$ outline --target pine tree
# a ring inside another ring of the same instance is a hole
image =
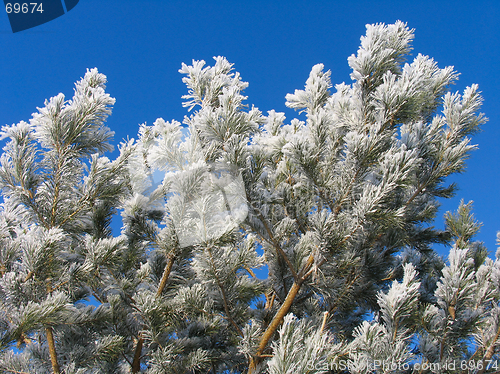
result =
[[[34,115],[31,121],[3,127],[2,136],[9,139],[0,161],[0,180],[4,201],[1,209],[1,276],[0,282],[2,333],[1,345],[4,350],[14,341],[22,352],[14,355],[11,350],[5,351],[0,365],[5,372],[68,373],[83,365],[91,367],[108,367],[101,359],[116,361],[124,343],[107,322],[112,311],[104,305],[94,308],[81,302],[109,284],[103,281],[112,274],[102,274],[102,267],[108,268],[121,253],[124,243],[122,238],[112,238],[109,224],[120,197],[125,192],[128,178],[123,170],[131,151],[129,146],[122,147],[120,156],[114,161],[97,155],[112,148],[108,142],[113,134],[104,124],[115,100],[105,93],[106,77],[93,68],[76,85],[73,100],[66,101],[63,93],[52,98]]]
[[[413,33],[402,21],[391,25],[368,25],[357,54],[348,58],[353,83],[333,86],[323,64],[314,65],[304,88],[286,96],[286,105],[306,115],[287,122],[285,115],[271,110],[267,116],[244,103],[243,90],[248,86],[225,58],[216,56],[214,67],[197,60],[180,68],[188,89],[184,104],[192,114],[181,122],[158,119],[152,126],[140,125],[138,139],[123,143],[116,161],[102,157],[112,133],[103,125],[115,100],[104,92],[106,79],[93,68],[76,86],[74,99],[66,102],[62,93],[48,101],[30,121],[3,127],[3,137],[9,139],[1,159],[0,180],[4,201],[0,217],[0,322],[2,326],[0,367],[6,372],[67,373],[121,372],[174,373],[243,373],[414,372],[493,371],[499,339],[500,253],[492,261],[481,243],[471,241],[480,226],[472,216],[470,204],[461,204],[456,214],[447,213],[445,231],[430,226],[438,211],[438,199],[453,196],[456,186],[446,184],[446,176],[463,171],[469,152],[475,148],[468,139],[486,119],[479,111],[482,100],[476,84],[459,94],[448,91],[459,75],[450,66],[442,69],[431,58],[419,54],[408,64]],[[119,209],[123,223],[120,236],[113,237],[109,223]],[[452,245],[447,264],[433,251],[435,243]],[[16,343],[20,353],[12,353],[12,345]],[[84,301],[97,300],[97,308]]]

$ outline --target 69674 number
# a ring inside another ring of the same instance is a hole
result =
[[[5,8],[7,13],[34,13],[36,12],[43,13],[43,8],[42,3],[7,3]]]

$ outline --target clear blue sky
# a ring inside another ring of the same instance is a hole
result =
[[[107,125],[115,132],[115,144],[125,137],[136,137],[139,123],[152,124],[157,117],[182,121],[186,111],[181,104],[186,90],[178,70],[183,62],[189,63],[194,59],[203,59],[211,65],[213,56],[222,55],[235,64],[235,68],[250,85],[246,92],[249,104],[254,104],[265,114],[272,109],[285,112],[289,120],[298,114],[285,108],[285,95],[303,87],[312,66],[320,62],[332,71],[332,83],[350,82],[347,57],[356,52],[367,23],[391,23],[400,19],[416,30],[413,52],[432,56],[441,67],[453,65],[461,75],[458,84],[451,89],[462,91],[467,85],[478,83],[485,99],[483,111],[490,120],[473,140],[480,146],[470,159],[467,172],[453,179],[461,187],[455,199],[443,202],[441,214],[457,207],[460,200],[474,200],[475,216],[485,223],[478,238],[494,253],[496,232],[500,229],[500,164],[500,90],[499,74],[500,48],[500,1],[310,1],[254,1],[80,0],[79,4],[64,16],[32,29],[12,34],[5,11],[0,13],[0,125],[10,124],[29,119],[36,108],[42,106],[45,99],[62,92],[69,98],[73,92],[73,83],[85,74],[86,69],[96,67],[108,77],[108,91],[117,101]],[[442,221],[437,220],[436,225],[442,228]]]

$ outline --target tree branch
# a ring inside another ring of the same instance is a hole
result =
[[[168,260],[162,276],[162,278],[158,287],[157,293],[156,296],[157,298],[160,297],[166,285],[168,280],[175,260],[175,256],[173,251],[171,251],[168,255]]]
[[[361,170],[362,169],[358,167],[350,182],[349,181],[349,186],[343,195],[338,201],[334,210],[333,211],[335,217],[337,217],[341,210],[343,202],[348,196],[351,192],[354,185],[354,183],[357,179]]]
[[[300,271],[298,281],[294,283],[289,291],[285,300],[262,336],[259,343],[258,349],[250,361],[248,374],[252,374],[255,373],[257,366],[267,345],[286,315],[289,311],[303,283],[311,273],[309,271],[314,262],[314,257],[311,253],[306,263]]]
[[[57,354],[55,346],[55,342],[53,334],[53,330],[51,326],[46,326],[45,328],[47,340],[48,341],[49,351],[52,367],[54,374],[60,374],[60,368],[58,362]]]
[[[240,336],[243,337],[244,335],[241,329],[238,325],[234,320],[231,315],[227,298],[223,285],[216,273],[216,270],[215,265],[213,259],[212,253],[210,248],[206,248],[209,254],[211,262],[211,264],[217,284],[220,290],[222,295],[224,308],[227,318],[230,322],[233,325]]]
[[[289,269],[295,281],[297,282],[298,278],[298,276],[290,260],[275,239],[265,219],[260,212],[257,215],[263,224],[269,237],[269,241],[265,238],[267,242],[271,244],[276,250],[279,255],[283,258]]]
[[[489,362],[493,356],[495,352],[495,348],[496,344],[497,341],[500,336],[500,326],[499,326],[496,333],[489,346],[482,360],[483,364],[482,368],[476,373],[479,374],[483,374],[486,369],[486,368],[489,365],[485,365],[485,362]]]
[[[143,338],[140,333],[139,336],[136,346],[133,359],[132,365],[132,373],[136,373],[140,372],[140,362],[143,344]]]
[[[329,314],[328,311],[325,311],[323,317],[322,325],[321,326],[320,330],[320,334],[322,334],[326,325],[326,324],[328,317]]]

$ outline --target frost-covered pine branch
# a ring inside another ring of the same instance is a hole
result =
[[[81,303],[106,285],[103,281],[122,249],[123,239],[110,237],[109,223],[117,205],[126,189],[128,177],[125,173],[125,165],[131,149],[126,145],[120,149],[120,156],[114,162],[97,154],[111,149],[109,142],[112,132],[103,124],[115,100],[105,93],[106,77],[92,68],[76,85],[74,97],[67,102],[62,94],[47,100],[30,121],[2,127],[2,137],[9,139],[1,158],[0,181],[4,200],[2,212],[2,238],[6,242],[2,254],[2,276],[0,280],[1,318],[5,331],[2,335],[2,347],[7,348],[15,342],[23,354],[10,355],[8,349],[1,360],[2,369],[8,372],[14,370],[42,373],[46,372],[63,373],[72,365],[91,368],[106,367],[98,358],[104,354],[111,361],[117,360],[123,341],[108,328],[98,323],[111,317],[101,307],[95,310],[87,308]]]
[[[478,112],[482,101],[477,85],[470,86],[461,94],[448,91],[459,76],[452,67],[440,68],[432,58],[419,54],[410,57],[414,32],[400,21],[392,25],[368,25],[357,54],[348,58],[353,83],[333,85],[324,64],[314,65],[304,88],[286,96],[286,105],[306,115],[291,119],[271,109],[266,115],[247,103],[243,91],[248,85],[224,57],[216,57],[213,67],[200,60],[181,68],[188,91],[184,105],[190,113],[182,122],[158,119],[151,125],[140,125],[137,139],[123,143],[116,161],[104,157],[112,133],[103,125],[115,100],[105,93],[105,77],[93,68],[76,86],[74,97],[67,102],[61,93],[47,102],[30,121],[2,128],[7,143],[0,161],[0,183],[4,199],[0,216],[0,350],[0,367],[6,372],[238,373],[433,372],[437,366],[460,361],[471,365],[496,359],[500,333],[498,305],[498,259],[489,259],[483,245],[472,240],[480,226],[471,215],[470,205],[461,204],[456,214],[448,214],[444,231],[430,226],[438,210],[438,199],[453,196],[456,187],[446,177],[464,170],[466,158],[473,149],[470,138],[487,119]],[[435,242],[453,246],[447,263],[433,252]],[[123,222],[120,235],[114,236],[109,225],[118,209]],[[97,307],[85,301],[92,297]],[[479,372],[493,369],[474,367]]]

